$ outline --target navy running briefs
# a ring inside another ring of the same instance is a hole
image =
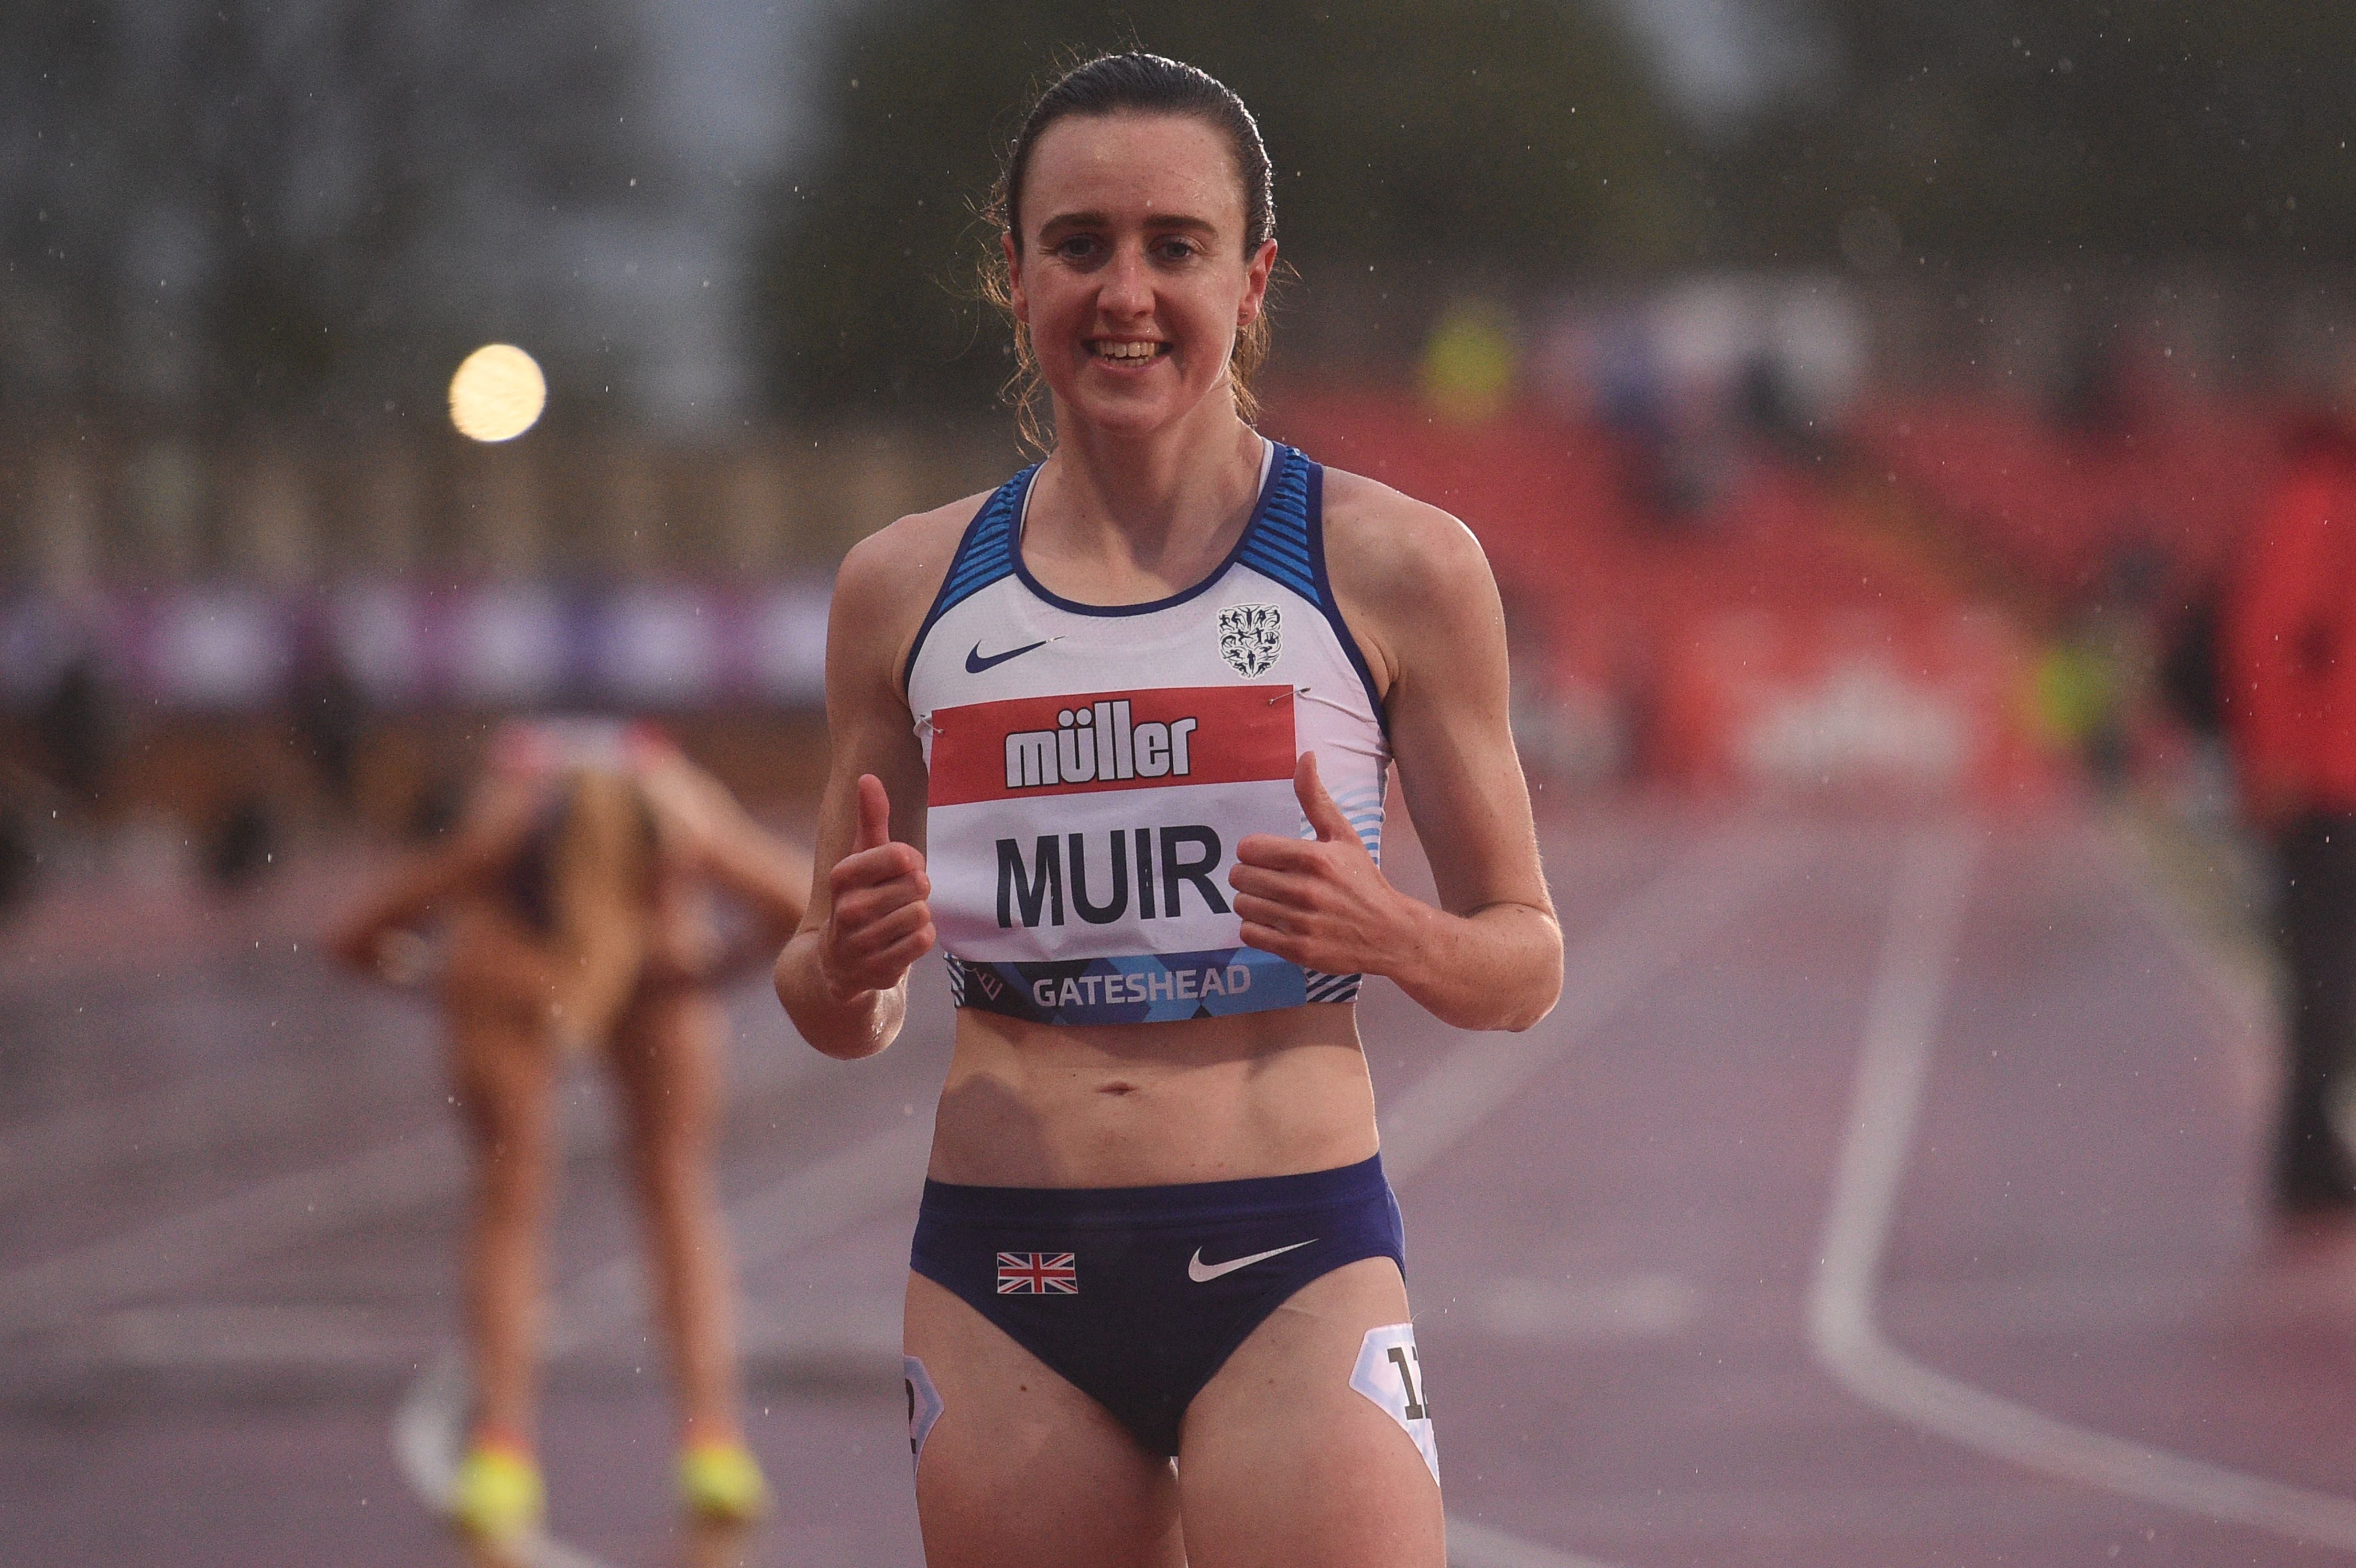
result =
[[[1404,1266],[1401,1216],[1376,1155],[1356,1165],[1305,1174],[1206,1183],[1112,1189],[1019,1189],[926,1182],[912,1252],[912,1270],[949,1290],[1116,1417],[1150,1452],[1174,1456],[1187,1405],[1253,1330],[1302,1285],[1351,1263],[1383,1255]]]

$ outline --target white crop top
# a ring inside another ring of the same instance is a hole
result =
[[[1095,1024],[1161,1021],[1355,999],[1361,976],[1316,973],[1242,944],[1227,878],[1237,841],[1254,831],[1310,837],[1291,784],[1300,750],[1314,748],[1326,789],[1378,858],[1388,750],[1371,676],[1336,607],[1327,577],[1322,524],[1322,468],[1293,448],[1270,443],[1257,507],[1227,560],[1195,587],[1151,603],[1096,607],[1061,599],[1023,566],[1019,542],[1035,464],[994,492],[969,526],[909,656],[905,685],[929,768],[927,850],[934,921],[948,955],[956,1003],[1044,1023]]]

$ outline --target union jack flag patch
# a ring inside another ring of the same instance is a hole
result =
[[[1055,1253],[999,1252],[997,1255],[997,1293],[1001,1295],[1040,1294],[1076,1295],[1078,1291],[1075,1254],[1069,1252]]]

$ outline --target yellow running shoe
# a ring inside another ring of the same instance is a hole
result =
[[[450,1518],[460,1531],[478,1541],[490,1546],[509,1546],[537,1531],[544,1511],[544,1488],[539,1466],[529,1453],[505,1444],[478,1441],[469,1448],[458,1474],[449,1505]]]
[[[681,1451],[677,1478],[682,1504],[695,1517],[716,1523],[746,1523],[760,1518],[769,1509],[770,1494],[757,1461],[741,1442],[703,1439],[689,1443]]]

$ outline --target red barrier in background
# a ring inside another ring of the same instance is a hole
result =
[[[2094,589],[2132,552],[2140,554],[2153,591],[2182,595],[2230,571],[2238,539],[2280,470],[2280,409],[2214,400],[2163,401],[2143,410],[2132,428],[2061,429],[2031,409],[1961,397],[1885,400],[1860,409],[1851,422],[1851,438],[1874,464],[1925,498],[1974,545],[2002,561],[2008,570],[2057,597]]]
[[[1823,793],[1910,800],[1965,799],[1987,807],[2011,808],[2048,800],[2057,781],[2051,761],[2030,739],[2025,699],[2030,660],[2016,634],[1997,616],[1972,609],[1811,612],[1789,608],[1723,612],[1697,617],[1671,637],[1660,688],[1655,764],[1665,776],[1699,789],[1779,795]]]
[[[1337,466],[1365,474],[1455,513],[1479,536],[1493,563],[1526,667],[1535,649],[1541,699],[1591,728],[1603,712],[1620,728],[1618,755],[1649,778],[1687,787],[1756,795],[1840,793],[2008,807],[2045,798],[2059,781],[2055,766],[2035,741],[2026,702],[2032,655],[2028,638],[1997,608],[1970,603],[1952,582],[1794,464],[1741,452],[1706,513],[1666,519],[1646,505],[1644,450],[1607,432],[1521,409],[1478,426],[1451,425],[1400,397],[1365,396],[1286,400],[1269,427]]]

